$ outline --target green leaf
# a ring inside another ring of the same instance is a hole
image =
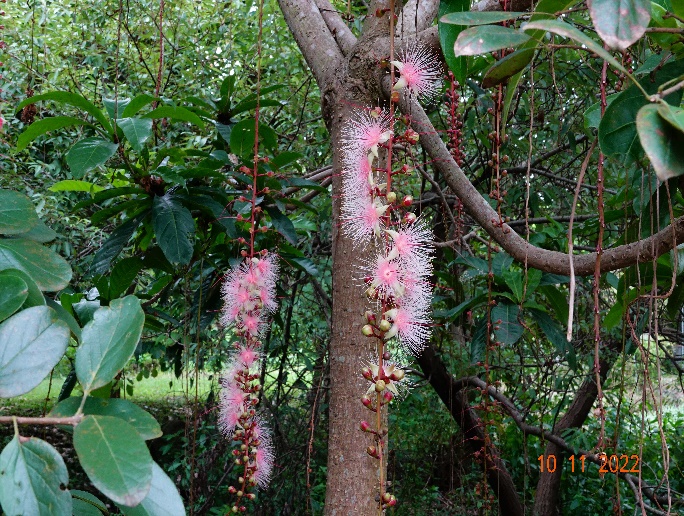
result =
[[[658,111],[661,117],[669,123],[674,128],[683,133],[684,133],[684,109],[675,107],[668,104],[664,102],[658,104]]]
[[[488,88],[499,85],[525,68],[533,58],[536,48],[521,48],[508,55],[495,63],[488,69],[483,78],[482,83],[482,88]]]
[[[126,138],[129,142],[134,150],[141,151],[145,142],[149,139],[152,133],[152,129],[153,123],[152,119],[134,118],[123,118],[118,120],[117,119],[117,124],[122,130]]]
[[[162,436],[162,431],[159,424],[152,415],[133,403],[124,399],[116,398],[95,398],[88,396],[82,411],[86,415],[114,416],[121,419],[132,425],[144,440],[149,440]],[[81,397],[70,397],[57,404],[49,413],[49,417],[70,417],[76,413],[82,401]]]
[[[43,294],[31,277],[21,270],[15,269],[7,269],[0,271],[0,279],[7,277],[15,277],[23,281],[27,285],[28,291],[28,295],[22,307],[23,308],[29,308],[35,306],[41,306],[46,304],[44,295]]]
[[[143,266],[142,260],[138,257],[129,257],[117,262],[112,271],[110,279],[109,290],[109,298],[113,299],[118,297],[126,291],[131,285],[139,272]]]
[[[26,99],[19,104],[16,109],[17,111],[28,105],[44,100],[51,100],[71,105],[87,112],[95,118],[109,134],[113,134],[112,127],[104,113],[92,103],[79,94],[69,92],[55,91],[39,95],[34,96]]]
[[[18,269],[28,274],[35,282],[42,291],[57,291],[66,287],[71,279],[72,271],[68,263],[51,249],[44,247],[33,241],[24,239],[0,239],[0,270],[9,269]]]
[[[72,496],[66,488],[68,484],[68,473],[62,457],[50,444],[35,437],[25,438],[16,435],[0,454],[0,501],[5,514],[12,515],[53,516],[72,516]]]
[[[298,160],[302,159],[304,155],[300,153],[291,151],[285,151],[280,153],[269,161],[270,166],[277,170],[279,170],[292,165],[295,165]]]
[[[234,125],[231,129],[229,143],[231,151],[237,155],[242,157],[252,155],[254,151],[255,135],[255,121],[252,117],[241,121]],[[277,145],[277,135],[274,130],[265,124],[259,123],[259,142],[264,145],[267,149],[274,149]]]
[[[637,129],[641,144],[652,164],[659,180],[666,181],[671,178],[684,175],[684,133],[674,127],[660,115],[658,106],[650,103],[639,110],[636,120]]]
[[[455,25],[450,22],[443,20],[448,16],[468,11],[470,7],[470,0],[440,0],[438,15],[439,20],[438,25],[438,31],[441,47],[448,67],[453,73],[456,80],[461,84],[465,84],[467,73],[467,59],[463,56],[457,56],[453,53],[454,45],[458,36],[466,27],[462,25]]]
[[[132,117],[136,115],[142,108],[156,101],[160,101],[162,99],[146,94],[141,94],[132,99],[130,103],[126,106],[122,113],[122,117]]]
[[[104,503],[88,492],[72,489],[71,492],[73,503],[73,512],[74,516],[101,516],[104,514],[109,514]]]
[[[311,260],[307,258],[299,257],[286,253],[281,253],[280,257],[284,262],[290,265],[303,271],[312,276],[318,276],[319,272],[315,265]]]
[[[650,20],[650,0],[589,0],[588,4],[592,21],[598,34],[608,47],[619,50],[624,50],[643,36]]]
[[[567,340],[566,336],[559,325],[546,313],[540,310],[535,309],[531,309],[530,312],[542,331],[554,346],[559,355],[567,360],[571,368],[576,369],[577,365],[574,348]]]
[[[597,42],[576,28],[559,20],[538,20],[528,22],[521,27],[524,31],[533,30],[541,30],[555,33],[561,36],[569,38],[585,46],[589,50],[605,60],[610,64],[627,75],[629,74],[622,64],[617,60]]]
[[[509,303],[499,302],[491,311],[491,321],[494,327],[494,333],[496,340],[504,345],[512,345],[523,335],[523,327],[518,320],[520,310],[518,306]]]
[[[539,287],[539,292],[544,296],[545,296],[559,321],[568,321],[569,311],[567,298],[555,285],[545,285]]]
[[[96,184],[87,181],[79,180],[62,180],[51,186],[48,190],[53,192],[64,191],[79,191],[88,192],[92,194],[104,190],[104,188]]]
[[[135,296],[128,296],[124,298],[113,300],[109,307],[101,307],[95,312],[94,317],[82,330],[82,345],[77,349],[75,367],[77,376],[86,394],[108,383],[126,364],[133,354],[140,339],[145,317],[139,301]]]
[[[39,306],[26,309],[14,315],[0,324],[0,397],[7,398],[21,395],[31,390],[38,385],[59,361],[65,353],[69,341],[70,331],[66,323],[59,319],[55,311],[46,306]]]
[[[513,269],[508,269],[503,271],[503,277],[507,286],[508,286],[513,293],[518,303],[522,302],[523,298],[523,277],[521,272],[517,270]]]
[[[11,275],[0,275],[0,322],[6,319],[22,307],[28,296],[28,286],[21,278]]]
[[[456,56],[466,56],[482,54],[498,50],[509,47],[514,47],[526,42],[531,38],[527,35],[514,29],[498,26],[476,26],[462,31],[458,36],[454,45],[454,52]]]
[[[271,219],[274,228],[289,242],[294,245],[297,245],[298,238],[292,221],[275,206],[269,206],[265,208]]]
[[[119,418],[110,416],[88,415],[74,429],[73,443],[81,465],[91,481],[101,492],[117,503],[128,506],[134,506],[142,502],[149,492],[152,478],[152,468],[153,462],[144,441],[131,425]]]
[[[9,235],[14,235],[27,232],[37,224],[39,220],[32,202],[27,196],[18,192],[12,190],[0,189],[0,234]]]
[[[118,149],[118,145],[110,141],[96,137],[90,137],[79,141],[70,149],[66,156],[66,160],[71,170],[73,176],[78,179],[82,178],[86,173],[105,163]]]
[[[193,254],[193,243],[191,239],[195,230],[194,220],[189,210],[171,196],[168,192],[165,196],[156,196],[153,203],[152,214],[152,221],[157,241],[165,256],[170,262],[185,265],[189,263]]]
[[[494,24],[509,20],[513,20],[528,13],[507,11],[471,11],[465,10],[461,12],[453,12],[440,17],[440,22],[450,24],[468,26]]]
[[[14,236],[16,237],[25,239],[40,243],[47,243],[53,241],[57,237],[57,233],[46,225],[42,220],[38,220],[38,223],[26,232]]]
[[[121,118],[123,110],[126,108],[132,99],[128,98],[108,99],[103,97],[102,100],[104,106],[111,120],[115,120]]]
[[[58,116],[44,119],[38,120],[31,124],[24,132],[20,134],[17,140],[17,151],[23,150],[33,141],[40,136],[48,132],[66,127],[81,125],[90,125],[83,120],[78,118],[66,116]]]
[[[470,349],[470,364],[476,364],[484,361],[486,349],[487,322],[485,318],[480,319],[472,333]]]
[[[145,213],[126,221],[113,231],[107,240],[97,251],[90,266],[90,274],[96,276],[104,274],[109,270],[112,260],[118,256],[133,235],[135,231],[146,214]]]
[[[70,312],[59,303],[49,298],[44,299],[46,306],[47,306],[54,310],[58,318],[67,324],[71,332],[80,343],[81,337],[81,329],[74,317]]]
[[[174,483],[155,462],[153,463],[152,472],[152,478],[150,490],[146,497],[138,506],[130,508],[123,506],[119,506],[125,516],[184,516],[186,514],[182,499]]]
[[[480,294],[482,295],[467,299],[455,307],[451,309],[443,311],[435,311],[433,317],[454,320],[462,315],[466,311],[485,303],[488,298],[488,294]]]
[[[599,142],[602,152],[607,156],[616,158],[620,157],[623,163],[627,164],[641,157],[642,149],[640,144],[636,126],[636,118],[640,109],[650,103],[646,97],[633,85],[619,94],[606,110],[599,126]],[[661,84],[677,78],[684,73],[684,60],[671,62],[667,64],[655,74],[655,81],[650,77],[646,77],[639,82],[649,95],[655,94]],[[666,100],[670,105],[679,105],[682,98],[682,90],[668,96]]]
[[[201,128],[204,128],[204,123],[201,118],[191,111],[185,108],[177,106],[161,106],[142,116],[142,118],[156,119],[167,118],[174,120],[188,122],[196,125]]]
[[[585,110],[584,117],[584,125],[585,129],[595,128],[598,129],[601,119],[601,103],[597,102]],[[612,94],[607,96],[606,101],[608,107],[616,98],[619,94]]]

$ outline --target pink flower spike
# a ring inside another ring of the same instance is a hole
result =
[[[260,359],[260,353],[255,350],[245,346],[241,346],[237,351],[235,356],[238,363],[244,367],[249,369],[252,365]]]
[[[417,96],[428,100],[436,95],[439,89],[442,70],[438,60],[427,47],[423,47],[414,45],[399,53],[399,59],[391,62],[401,74],[400,78],[395,84],[393,89],[398,90],[405,88],[412,95]]]
[[[372,269],[371,274],[372,279],[370,285],[371,287],[376,288],[383,293],[396,296],[402,294],[404,290],[402,283],[402,275],[400,267],[398,263],[387,258],[386,256],[379,255]]]

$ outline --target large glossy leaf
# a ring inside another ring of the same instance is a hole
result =
[[[153,462],[144,441],[132,426],[120,418],[110,416],[88,415],[74,429],[74,446],[81,465],[91,481],[100,491],[117,503],[128,506],[135,506],[145,498],[150,490]]]
[[[14,439],[6,446],[0,455],[0,500],[4,513],[10,515],[53,516],[72,516],[72,500],[70,492],[66,488],[68,481],[68,473],[62,457],[51,445],[35,437],[22,438],[15,434]]]
[[[82,330],[82,345],[77,349],[75,367],[77,376],[83,388],[84,392],[88,393],[108,383],[126,364],[133,354],[141,336],[144,320],[144,315],[138,299],[134,296],[129,296],[112,301],[109,307],[101,307],[95,312],[94,317]]]
[[[82,178],[86,173],[102,165],[111,157],[112,157],[118,148],[118,145],[108,140],[95,137],[90,137],[79,141],[70,149],[66,156],[67,165],[68,164],[73,176],[78,179]]]
[[[141,151],[144,143],[148,140],[152,133],[153,120],[148,118],[123,118],[118,120],[117,119],[117,124],[122,130],[126,138],[135,151]]]
[[[624,50],[643,36],[650,20],[650,0],[589,0],[588,4],[594,27],[601,38],[611,49]]]
[[[150,490],[148,494],[142,502],[137,507],[131,507],[119,506],[125,516],[183,516],[186,514],[182,499],[174,483],[155,462],[153,463],[152,472],[152,478]]]
[[[590,51],[605,59],[610,64],[619,70],[626,74],[628,73],[622,64],[618,61],[597,42],[576,28],[568,24],[558,20],[538,20],[528,22],[521,27],[524,31],[533,30],[541,30],[551,32],[573,40],[585,46]]]
[[[0,272],[0,279],[7,277],[12,277],[17,278],[27,285],[28,293],[27,297],[23,303],[22,308],[29,308],[35,306],[40,306],[46,304],[44,295],[29,275],[22,271],[17,269],[6,269],[1,271]]]
[[[128,257],[117,262],[112,271],[109,284],[109,298],[112,299],[119,297],[129,288],[134,281],[138,273],[143,266],[143,261],[138,257]]]
[[[148,94],[141,94],[132,99],[130,103],[126,106],[122,113],[122,117],[132,117],[136,115],[143,107],[150,104],[155,101],[160,101],[161,99]]]
[[[650,101],[633,85],[619,94],[607,108],[599,125],[599,142],[602,152],[607,156],[621,159],[623,163],[629,163],[642,156],[642,148],[639,142],[636,125],[636,119],[638,111]],[[684,60],[671,62],[667,64],[655,74],[655,81],[648,77],[638,81],[648,94],[655,94],[661,84],[677,78],[684,73]],[[670,105],[679,105],[682,95],[681,90],[668,96],[666,100]]]
[[[74,516],[101,516],[106,513],[109,514],[106,508],[106,505],[96,497],[89,493],[84,491],[71,489],[70,491],[72,495],[73,505],[73,512]]]
[[[28,231],[37,224],[39,220],[32,202],[27,196],[18,192],[4,189],[0,189],[0,234],[8,235],[12,235],[24,233]]]
[[[575,350],[568,341],[561,327],[546,313],[537,309],[531,309],[530,313],[537,323],[547,338],[554,346],[558,354],[567,360],[571,368],[576,369],[577,365],[576,361]]]
[[[497,341],[504,345],[512,345],[523,335],[523,328],[518,319],[520,312],[519,306],[508,303],[501,302],[491,309],[491,320],[494,327],[494,334]]]
[[[24,303],[28,296],[28,286],[22,279],[16,276],[8,275],[0,275],[0,321],[3,321],[18,310]]]
[[[14,315],[0,324],[0,397],[7,398],[22,395],[37,386],[54,367],[64,355],[69,341],[70,331],[68,325],[58,317],[54,310],[46,306],[38,306],[26,309]]]
[[[94,193],[104,190],[104,188],[96,184],[87,181],[79,180],[63,180],[56,183],[49,188],[49,190],[54,192],[63,191],[80,191]]]
[[[465,28],[464,24],[456,24],[446,19],[451,15],[461,14],[468,11],[470,7],[470,0],[441,0],[439,6],[439,13],[438,31],[441,47],[448,67],[453,73],[456,80],[461,84],[465,84],[467,73],[467,59],[463,56],[456,56],[453,51],[455,42],[458,36]]]
[[[440,17],[440,21],[444,23],[467,26],[478,25],[494,24],[509,20],[515,19],[528,13],[507,11],[473,11],[465,10],[461,12],[452,12]]]
[[[161,118],[169,118],[173,120],[183,121],[192,123],[202,128],[204,127],[204,123],[201,118],[191,111],[185,108],[177,106],[161,106],[142,116],[142,118],[158,119]]]
[[[152,221],[157,241],[167,259],[172,263],[178,263],[185,265],[189,263],[193,254],[193,243],[191,239],[195,229],[194,221],[191,212],[169,193],[163,196],[156,196],[153,203],[152,214]]]
[[[39,243],[47,243],[53,241],[57,237],[57,233],[46,225],[42,220],[38,220],[38,223],[32,227],[29,231],[14,236],[25,239],[27,239]]]
[[[161,436],[162,432],[159,424],[152,415],[133,403],[124,399],[114,398],[107,399],[103,398],[88,397],[83,408],[83,413],[87,415],[103,415],[116,417],[124,420],[134,427],[141,437],[145,440],[153,439]],[[50,412],[50,417],[68,417],[74,415],[79,407],[82,401],[81,397],[70,397],[57,404]]]
[[[93,104],[82,96],[78,94],[70,92],[56,91],[34,96],[26,99],[19,104],[16,109],[17,111],[28,105],[44,100],[51,100],[68,104],[81,109],[93,116],[109,134],[113,133],[112,127],[104,113]]]
[[[482,88],[488,88],[502,83],[507,79],[524,69],[529,63],[536,52],[536,48],[520,48],[497,62],[488,69],[482,81]]]
[[[0,239],[0,270],[9,269],[18,269],[28,274],[42,291],[56,291],[65,288],[71,279],[72,271],[68,263],[52,250],[33,241],[24,239]]]
[[[114,98],[110,99],[102,97],[102,101],[104,106],[110,119],[115,120],[123,117],[123,111],[128,105],[132,100],[129,98]]]
[[[481,54],[498,50],[505,48],[517,46],[526,42],[531,38],[528,35],[510,28],[499,26],[476,26],[462,31],[458,36],[454,45],[454,52],[456,56],[464,55],[465,56]]]
[[[255,135],[255,120],[252,118],[240,121],[231,128],[229,144],[232,152],[239,156],[248,156],[252,155],[254,151]],[[274,149],[277,145],[277,135],[274,130],[265,124],[259,123],[259,142],[264,145],[267,149]]]
[[[285,237],[287,241],[294,245],[297,245],[298,238],[292,221],[275,206],[270,206],[265,209],[271,218],[271,221],[274,227],[281,235]]]
[[[104,274],[109,270],[112,260],[118,256],[133,235],[145,215],[145,213],[128,220],[115,229],[101,247],[96,252],[90,267],[90,273],[95,276]]]
[[[30,125],[24,132],[18,136],[16,149],[20,151],[26,148],[33,140],[42,135],[54,130],[79,125],[89,125],[83,120],[78,118],[66,116],[58,116],[39,120]]]
[[[649,158],[659,180],[665,181],[671,178],[684,175],[684,133],[667,121],[660,115],[658,106],[650,103],[639,110],[636,121],[637,129],[641,145]]]

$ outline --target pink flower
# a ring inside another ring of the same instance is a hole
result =
[[[378,113],[374,111],[367,111],[356,111],[348,121],[343,130],[343,150],[345,154],[353,152],[360,148],[367,153],[377,158],[379,145],[388,141],[392,133],[391,128],[391,120],[388,113],[384,111]]]
[[[357,241],[366,242],[370,239],[372,235],[379,235],[382,221],[381,218],[389,207],[381,203],[379,199],[374,199],[369,195],[358,194],[357,196],[345,196],[342,207],[343,215],[343,224],[346,232],[349,237]]]
[[[219,426],[222,433],[226,436],[231,436],[241,417],[246,408],[245,403],[247,399],[247,395],[238,387],[233,376],[232,378],[226,378],[222,379],[222,388],[220,393],[219,412]]]
[[[384,314],[393,323],[390,329],[385,335],[386,340],[398,335],[402,347],[409,353],[415,355],[419,354],[424,347],[424,343],[429,337],[431,333],[429,325],[431,321],[429,315],[429,307],[422,306],[417,304],[410,303],[391,309]]]
[[[345,155],[343,172],[344,184],[343,190],[345,197],[353,197],[361,193],[368,193],[374,185],[374,180],[372,174],[372,166],[371,162],[366,153],[358,150]]]
[[[390,230],[385,231],[392,239],[393,245],[388,255],[389,259],[398,259],[404,263],[408,268],[421,267],[421,263],[430,263],[431,257],[432,249],[429,245],[432,239],[432,232],[425,224],[423,218],[411,224],[406,224],[401,226],[398,231]]]
[[[376,289],[387,296],[393,296],[397,297],[403,295],[404,289],[402,284],[403,276],[400,266],[397,262],[389,259],[381,254],[379,254],[374,262],[372,262],[366,267],[367,272],[366,276],[370,278],[369,287]]]
[[[259,442],[255,456],[254,463],[256,470],[254,473],[254,479],[260,488],[264,489],[268,486],[272,473],[275,455],[270,433],[266,428],[262,420],[259,417],[254,428],[254,433]]]
[[[237,351],[235,357],[236,362],[245,368],[249,369],[252,365],[259,361],[261,357],[259,352],[256,350],[246,346],[241,346]]]
[[[438,93],[442,71],[441,66],[431,51],[426,47],[414,45],[399,53],[399,60],[392,61],[392,63],[401,75],[399,79],[395,84],[393,89],[398,90],[406,88],[410,94],[424,98],[429,99],[433,97]]]

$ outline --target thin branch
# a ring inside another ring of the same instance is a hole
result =
[[[15,420],[17,424],[28,425],[63,425],[76,426],[81,422],[85,415],[81,414],[68,417],[29,417],[7,416],[0,416],[0,424],[13,424]]]

